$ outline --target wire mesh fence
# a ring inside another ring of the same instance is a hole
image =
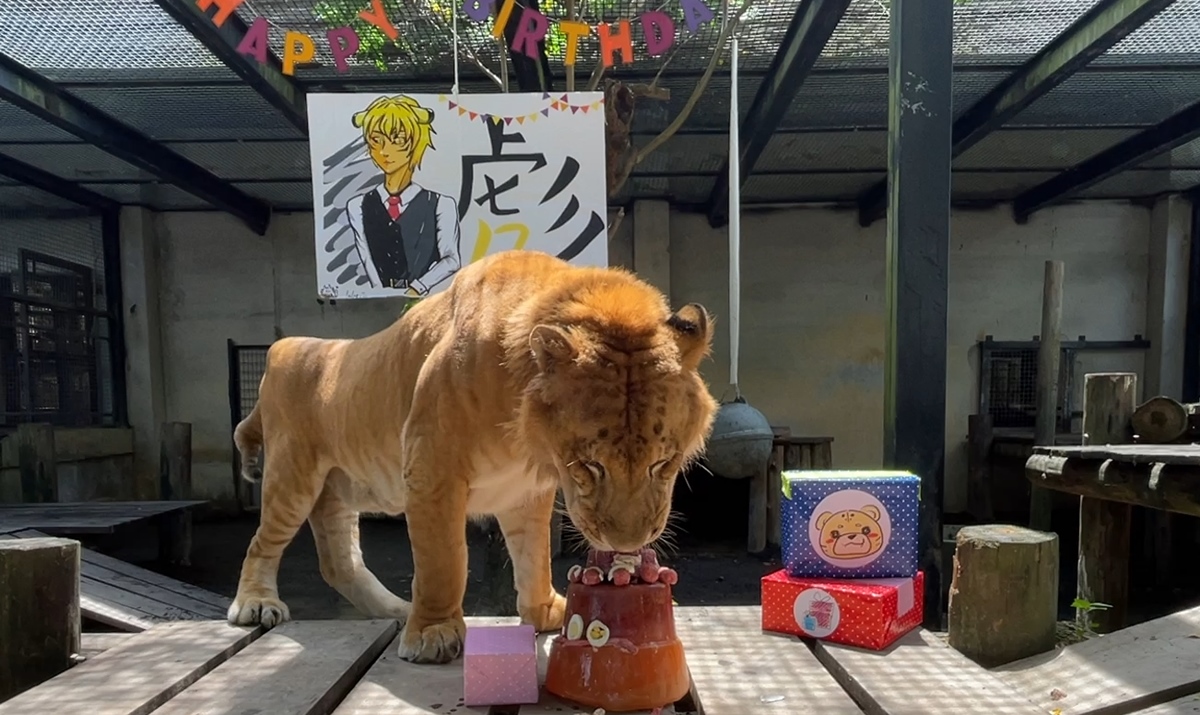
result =
[[[107,314],[104,281],[105,269],[99,218],[83,216],[72,218],[20,218],[0,213],[0,428],[9,429],[22,422],[45,422],[62,426],[84,426],[108,424],[113,420],[114,402],[110,343],[111,317]]]

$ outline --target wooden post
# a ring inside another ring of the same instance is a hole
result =
[[[994,517],[991,488],[990,457],[993,440],[993,421],[990,414],[973,414],[968,417],[968,513],[977,520],[983,522],[991,521]]]
[[[1107,604],[1109,608],[1090,612],[1080,609],[1077,613],[1077,621],[1091,620],[1097,632],[1106,633],[1124,627],[1128,605],[1131,510],[1130,504],[1081,496],[1080,507],[1078,577],[1078,597],[1086,602]],[[1124,444],[1129,442],[1131,421],[1136,395],[1136,373],[1095,373],[1085,375],[1083,438],[1084,445]]]
[[[0,703],[55,676],[70,667],[72,656],[80,651],[80,551],[78,541],[58,538],[0,539]]]
[[[183,422],[165,422],[160,427],[160,492],[162,500],[187,500],[191,498],[192,488],[191,468],[192,464],[192,424]],[[192,515],[190,510],[185,509],[159,517],[159,541],[160,559],[168,563],[190,565],[190,556],[192,537]]]
[[[1040,446],[1053,446],[1055,442],[1057,421],[1058,388],[1061,352],[1061,327],[1064,265],[1062,261],[1050,260],[1045,263],[1041,332],[1039,341],[1038,364],[1036,380],[1036,408],[1034,444]],[[1031,486],[1030,523],[1034,529],[1049,530],[1051,526],[1053,496],[1051,491],[1035,486]]]
[[[21,424],[17,426],[16,439],[22,499],[26,503],[53,503],[58,501],[58,487],[54,432],[53,427],[49,424]]]
[[[770,508],[768,491],[771,480],[771,473],[773,466],[773,458],[771,458],[760,472],[752,477],[749,484],[748,507],[748,522],[747,551],[751,554],[760,554],[766,550],[767,546],[769,529],[768,525]]]
[[[990,668],[1048,651],[1055,647],[1059,574],[1059,542],[1056,534],[1007,525],[965,526],[958,532],[948,610],[949,644],[980,665]]]

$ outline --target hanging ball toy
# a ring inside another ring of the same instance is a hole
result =
[[[731,479],[750,478],[765,471],[770,458],[774,437],[772,429],[766,417],[740,397],[733,401],[721,404],[715,418],[703,460],[715,475]]]

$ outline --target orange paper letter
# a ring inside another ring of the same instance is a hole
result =
[[[284,74],[290,76],[294,75],[296,65],[312,61],[315,54],[315,46],[311,37],[303,33],[288,30],[285,34],[282,62],[282,70]]]
[[[513,12],[515,4],[515,0],[505,0],[502,4],[495,22],[492,33],[495,38],[501,37]]]
[[[619,49],[622,59],[622,64],[633,63],[632,33],[630,21],[622,19],[617,22],[618,30],[614,34],[611,30],[611,25],[607,23],[600,23],[597,27],[597,33],[599,38],[601,55],[604,67],[612,67],[614,63],[613,53]]]
[[[566,37],[566,43],[564,63],[567,67],[576,65],[576,59],[579,39],[590,34],[591,28],[586,23],[578,21],[560,21],[559,26],[562,32]]]
[[[217,11],[212,19],[214,24],[219,27],[230,17],[245,0],[196,0],[196,4],[202,11],[206,11],[215,4]]]
[[[372,8],[361,12],[359,17],[368,22],[377,28],[387,36],[390,40],[395,41],[398,36],[398,31],[394,25],[388,18],[381,0],[372,0]]]

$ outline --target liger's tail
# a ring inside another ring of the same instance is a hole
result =
[[[257,403],[251,413],[238,424],[234,432],[234,441],[240,456],[242,477],[249,482],[256,483],[261,482],[263,474],[260,461],[261,450],[263,442],[261,415],[260,415]]]

